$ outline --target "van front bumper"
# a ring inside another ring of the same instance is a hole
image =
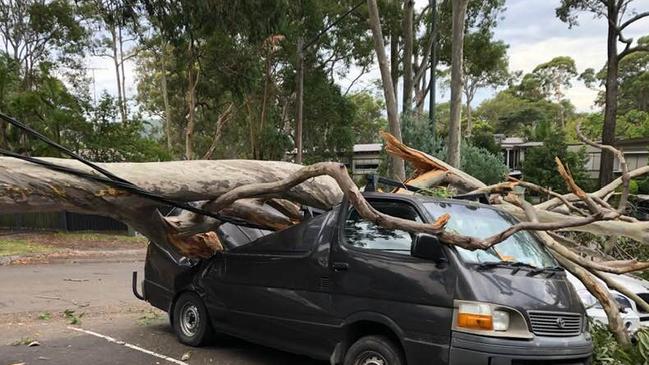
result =
[[[566,338],[556,337],[542,337],[536,336],[530,340],[516,340],[475,335],[453,331],[450,352],[450,365],[510,365],[537,364],[548,365],[552,364],[563,365],[591,365],[592,343],[590,338],[583,334],[578,336]]]

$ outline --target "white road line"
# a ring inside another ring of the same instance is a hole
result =
[[[67,328],[74,331],[80,332],[97,337],[104,339],[110,342],[130,348],[144,353],[149,355],[154,356],[178,365],[189,365],[188,363],[148,350],[135,345],[130,344],[126,342],[118,340],[108,336],[97,333],[92,331],[86,330],[80,328],[72,327],[68,326]]]

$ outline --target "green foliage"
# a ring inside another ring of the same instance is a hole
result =
[[[621,115],[618,115],[615,132],[616,138],[621,139],[644,138],[649,137],[649,112],[633,109]],[[600,140],[603,126],[603,114],[599,113],[590,113],[573,119],[566,124],[566,131],[571,140],[577,141],[575,126],[577,122],[581,122],[581,130],[586,136],[593,140]]]
[[[482,147],[473,145],[470,141],[466,140],[461,143],[461,164],[460,169],[482,181],[487,184],[491,184],[503,181],[508,173],[508,168],[505,166],[499,153],[494,153]],[[404,122],[403,139],[406,144],[416,149],[423,151],[443,160],[447,158],[447,151],[446,147],[441,139],[433,139],[431,133],[430,127],[426,118],[419,117],[414,117],[404,118]]]
[[[649,176],[638,181],[638,194],[649,194]]]
[[[461,169],[471,175],[488,185],[504,181],[509,171],[502,161],[502,157],[480,147],[474,146],[465,141],[461,147]]]
[[[441,187],[426,188],[420,189],[417,193],[417,194],[421,194],[426,196],[430,196],[440,198],[449,198],[455,195],[454,189],[448,187],[440,186]]]
[[[594,365],[637,365],[633,360],[634,357],[617,343],[612,333],[603,325],[597,322],[590,322],[590,331],[592,338],[594,351],[593,354],[593,361]]]
[[[561,193],[567,193],[568,190],[563,179],[556,171],[556,166],[555,157],[560,158],[564,165],[569,168],[577,184],[581,186],[590,186],[588,177],[584,167],[586,160],[585,150],[583,149],[578,152],[572,152],[567,150],[567,146],[564,134],[559,131],[550,131],[543,140],[543,146],[531,148],[526,152],[523,164],[523,177],[527,180]]]
[[[345,96],[351,104],[353,111],[351,115],[351,123],[354,139],[354,143],[358,144],[369,143],[377,143],[381,141],[379,133],[380,130],[387,130],[387,120],[383,115],[384,105],[382,101],[366,91],[362,91]]]
[[[495,155],[501,155],[501,150],[500,146],[496,143],[493,132],[494,128],[486,122],[480,120],[474,127],[470,140],[471,144],[477,147],[483,148]]]
[[[593,345],[593,365],[645,365],[649,364],[649,330],[644,328],[634,333],[635,341],[630,348],[625,348],[619,345],[615,340],[613,335],[607,327],[597,322],[590,322],[590,333],[592,337]]]
[[[521,84],[517,86],[498,93],[494,98],[484,101],[477,109],[475,114],[477,118],[486,122],[493,126],[495,133],[502,133],[509,135],[530,136],[531,132],[540,124],[547,123],[554,125],[560,125],[559,118],[561,107],[557,104],[542,98],[532,97],[523,93],[518,89]]]
[[[63,313],[63,316],[69,324],[74,325],[80,325],[81,323],[81,319],[85,314],[85,312],[78,314],[73,310],[69,309],[65,309]]]
[[[304,129],[304,138],[305,160],[308,163],[325,160],[334,160],[341,155],[351,155],[353,145],[355,141],[352,126],[349,119],[354,113],[354,109],[349,99],[342,96],[339,86],[328,81],[327,76],[322,72],[314,71],[305,75],[304,116],[304,125],[310,127]]]
[[[432,136],[432,130],[428,118],[426,117],[415,114],[410,114],[408,115],[404,115],[401,119],[403,142],[410,147],[435,155],[441,147],[441,141],[439,138],[433,139]]]
[[[638,194],[639,189],[639,185],[637,180],[630,180],[629,183],[629,193],[632,194]]]
[[[475,34],[488,32],[496,26],[501,14],[505,6],[505,0],[470,0],[468,3],[465,24],[467,29],[475,30]],[[452,16],[451,1],[441,1],[438,13],[439,41],[440,52],[439,53],[440,61],[448,65],[451,63],[451,42]]]
[[[649,112],[649,52],[637,52],[627,56],[620,61],[619,68],[619,92],[618,99],[619,107],[618,112],[622,115],[634,110]],[[639,46],[649,47],[649,35],[639,38],[637,42]]]
[[[577,72],[574,60],[571,57],[561,56],[539,65],[533,70],[533,75],[537,80],[544,97],[549,98],[554,96],[557,100],[561,100],[563,96],[562,87],[571,87],[571,80],[577,76]]]

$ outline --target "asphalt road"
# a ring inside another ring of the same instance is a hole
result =
[[[202,348],[193,348],[182,345],[176,339],[168,323],[166,313],[156,310],[132,296],[130,286],[131,271],[142,269],[142,262],[128,263],[57,264],[46,265],[0,266],[0,365],[27,364],[95,365],[112,364],[205,364],[257,365],[284,364],[323,365],[311,359],[271,349],[226,336],[217,336],[210,345]],[[39,346],[28,347],[27,343],[37,341]]]

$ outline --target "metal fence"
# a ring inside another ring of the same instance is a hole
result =
[[[33,213],[7,214],[0,214],[0,228],[16,230],[47,230],[70,231],[128,231],[128,226],[111,218],[95,215],[90,215],[80,214],[62,211],[62,212]]]

